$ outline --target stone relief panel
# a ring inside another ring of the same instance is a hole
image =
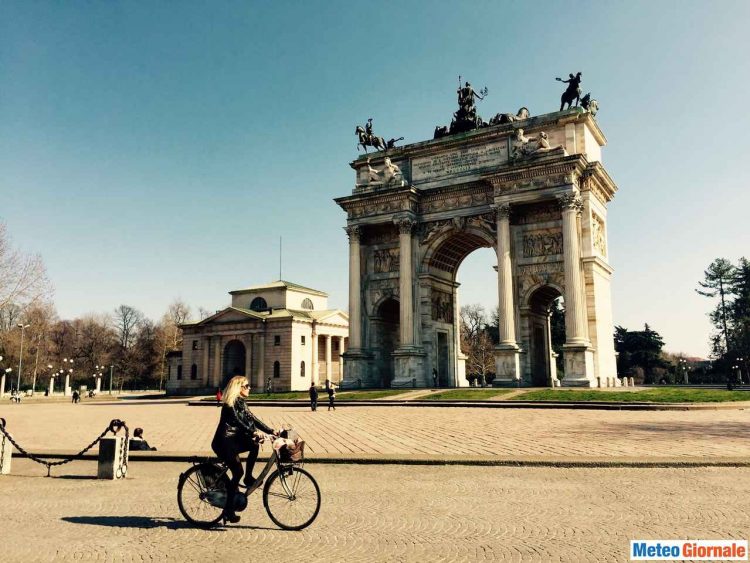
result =
[[[556,230],[548,229],[550,230],[528,232],[522,235],[522,258],[529,258],[559,255],[563,254],[563,242],[562,231],[555,229]]]
[[[453,301],[453,297],[451,293],[440,291],[433,288],[431,298],[432,319],[438,322],[449,323],[453,323],[454,318]]]
[[[506,138],[494,142],[490,142],[480,146],[466,147],[446,151],[428,156],[415,158],[412,163],[412,181],[417,184],[431,179],[476,171],[492,166],[497,166],[508,162],[508,142]]]
[[[532,205],[521,206],[517,209],[514,208],[513,217],[513,224],[517,224],[521,225],[561,220],[561,214],[559,206],[553,202]]]
[[[429,222],[421,225],[420,240],[423,245],[427,245],[438,236],[449,231],[463,231],[469,228],[482,230],[494,238],[497,228],[494,212],[490,212],[484,214],[468,217],[455,217],[451,219]]]
[[[381,249],[373,251],[373,272],[376,273],[399,272],[399,248],[392,248],[390,249]]]
[[[547,263],[531,264],[518,266],[516,270],[517,274],[516,279],[518,290],[522,305],[526,303],[529,297],[528,293],[532,288],[543,285],[553,285],[559,288],[565,288],[563,262],[549,262]]]
[[[371,283],[372,288],[368,291],[369,301],[370,299],[369,308],[373,316],[377,314],[376,308],[380,303],[387,298],[399,299],[399,289],[397,286],[399,280],[395,280],[395,285],[388,285],[388,283],[394,283],[390,280],[380,280],[385,283],[378,284]]]
[[[606,239],[604,221],[597,214],[592,214],[592,236],[594,248],[603,256],[607,255]]]
[[[493,202],[493,194],[491,190],[488,190],[480,192],[459,194],[449,194],[428,198],[421,203],[420,208],[420,213],[430,213],[469,207],[480,205],[487,205]]]
[[[394,198],[366,204],[354,206],[348,209],[348,218],[353,219],[362,217],[366,217],[401,211],[416,211],[416,205],[411,199]]]

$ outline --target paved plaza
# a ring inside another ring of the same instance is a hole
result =
[[[750,523],[750,468],[631,469],[434,466],[309,465],[321,487],[323,502],[319,517],[306,531],[286,532],[276,528],[265,513],[260,496],[252,497],[240,523],[225,529],[206,531],[191,528],[182,519],[176,504],[177,477],[188,465],[183,463],[134,463],[126,481],[98,481],[86,477],[95,473],[95,462],[76,462],[56,471],[54,478],[45,478],[43,468],[24,459],[15,462],[16,475],[0,477],[0,517],[4,538],[2,560],[6,562],[61,561],[481,561],[627,561],[629,539],[746,538]]]
[[[399,457],[462,459],[637,459],[654,460],[664,458],[688,460],[750,459],[750,410],[666,411],[622,411],[543,409],[509,409],[384,406],[343,407],[329,413],[324,406],[316,413],[303,406],[281,407],[263,406],[252,409],[262,420],[275,427],[290,423],[308,443],[308,457],[368,458]],[[162,453],[209,454],[211,439],[218,420],[219,409],[208,406],[189,406],[184,402],[131,400],[112,403],[43,403],[0,406],[0,417],[7,419],[8,429],[21,445],[34,452],[53,451],[73,452],[79,450],[101,432],[113,418],[123,419],[131,428],[144,427],[146,439]]]

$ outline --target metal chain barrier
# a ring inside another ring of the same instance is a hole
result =
[[[2,431],[3,436],[0,442],[0,468],[4,467],[5,445],[5,435],[6,437],[5,428],[6,422],[4,418],[0,418],[0,431]]]
[[[23,455],[35,462],[46,466],[47,470],[47,477],[50,477],[51,467],[64,465],[82,457],[86,453],[96,445],[110,432],[116,436],[121,429],[125,428],[125,438],[121,446],[121,458],[119,466],[116,473],[118,479],[124,477],[127,472],[127,449],[129,437],[129,430],[126,424],[122,421],[118,419],[113,419],[104,431],[78,453],[68,458],[57,461],[48,461],[27,451],[17,443],[5,428],[6,424],[4,419],[0,419],[0,433]]]

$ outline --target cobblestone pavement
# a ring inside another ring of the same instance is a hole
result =
[[[16,460],[14,475],[0,477],[0,518],[3,533],[2,562],[65,561],[465,561],[628,561],[629,539],[747,539],[750,528],[750,468],[645,469],[584,469],[434,466],[417,467],[353,465],[317,465],[308,467],[320,484],[323,501],[318,519],[303,532],[286,532],[276,528],[265,513],[259,494],[252,496],[240,523],[224,529],[206,531],[190,528],[178,512],[175,493],[178,476],[188,465],[172,463],[132,463],[127,480],[115,482],[88,479],[96,471],[95,462],[76,462],[61,469],[56,478],[44,478],[44,468],[27,460]]]
[[[285,423],[292,424],[306,441],[309,455],[371,455],[458,456],[462,458],[485,456],[509,458],[532,457],[563,459],[587,457],[608,458],[746,458],[750,456],[750,410],[672,411],[616,411],[549,409],[496,409],[435,407],[347,407],[328,412],[323,405],[316,413],[304,407],[253,407],[254,412],[264,421],[277,427]],[[217,408],[173,403],[155,403],[133,400],[114,404],[84,403],[0,405],[0,417],[6,418],[9,430],[22,446],[33,451],[76,451],[100,433],[112,418],[124,419],[131,428],[142,427],[149,442],[161,452],[208,453],[219,414]]]

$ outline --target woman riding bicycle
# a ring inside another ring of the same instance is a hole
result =
[[[241,519],[235,512],[233,501],[238,490],[239,483],[243,476],[243,470],[239,458],[239,453],[248,452],[244,482],[245,486],[251,486],[255,480],[251,473],[258,456],[259,444],[253,439],[257,430],[270,434],[277,434],[274,430],[255,417],[247,408],[246,400],[250,391],[250,384],[244,376],[235,376],[228,383],[223,393],[221,415],[211,446],[216,455],[227,465],[231,472],[232,476],[227,493],[228,502],[224,510],[223,516],[230,522],[235,523]]]

